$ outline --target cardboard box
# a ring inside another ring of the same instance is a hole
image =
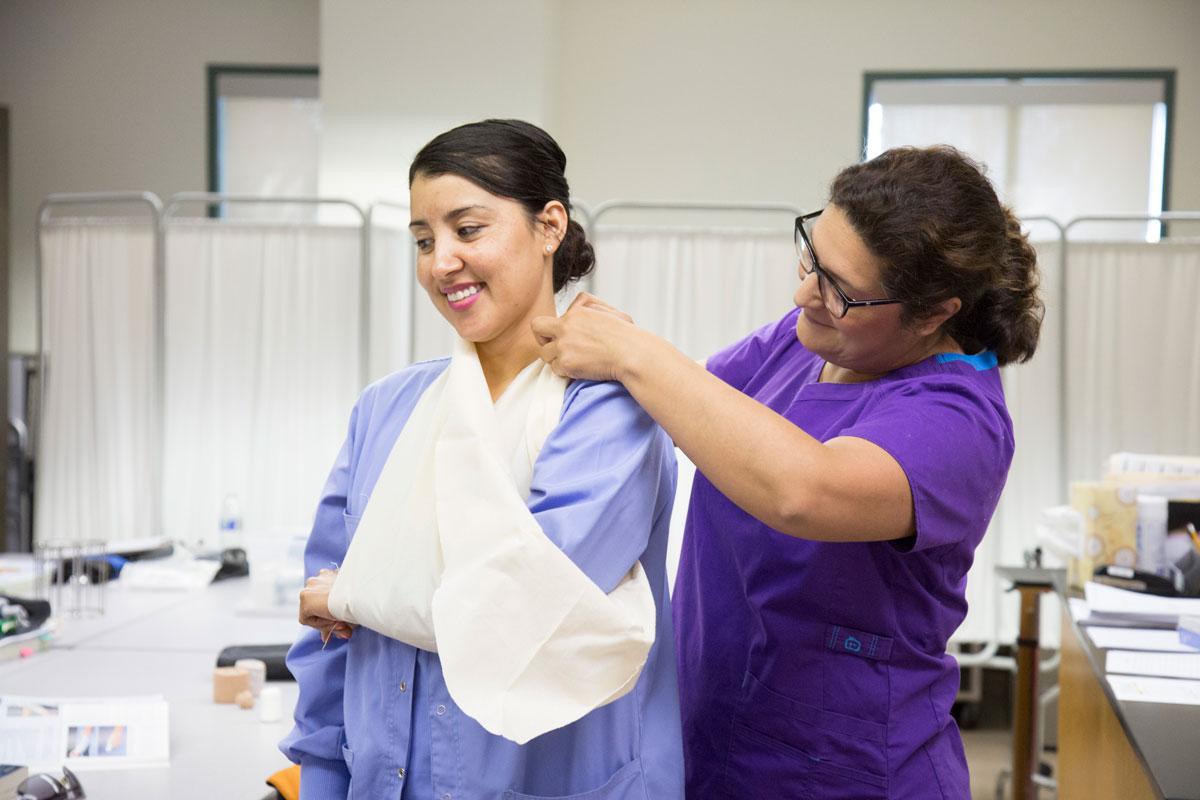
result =
[[[1138,487],[1114,482],[1073,482],[1070,488],[1071,506],[1083,516],[1084,531],[1082,555],[1068,565],[1068,577],[1071,585],[1081,588],[1091,577],[1096,567],[1112,563],[1133,568],[1138,567],[1137,535],[1138,509]]]

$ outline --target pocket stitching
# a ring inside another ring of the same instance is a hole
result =
[[[768,743],[777,745],[800,755],[811,765],[809,769],[817,771],[823,770],[835,773],[841,777],[860,782],[882,790],[886,789],[887,782],[886,778],[828,761],[812,755],[799,747],[769,734],[758,730],[740,721],[735,721],[735,733],[738,728],[754,737],[767,740]]]
[[[535,795],[518,792],[512,789],[506,790],[503,795],[504,800],[588,800],[603,797],[602,793],[616,788],[628,778],[635,778],[642,774],[639,758],[635,758],[622,766],[607,779],[601,786],[584,792],[567,795]]]

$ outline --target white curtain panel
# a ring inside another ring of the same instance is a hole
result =
[[[703,359],[764,324],[777,319],[793,307],[792,298],[799,282],[798,264],[791,231],[638,229],[600,226],[595,236],[597,262],[592,285],[594,294],[632,315],[636,323],[666,338],[692,358]]]
[[[374,381],[403,368],[409,363],[411,310],[413,302],[429,304],[422,298],[423,293],[415,282],[413,257],[414,249],[411,234],[405,229],[375,225],[371,232],[370,322],[369,380]]]
[[[703,359],[789,311],[800,278],[791,231],[715,230],[599,227],[594,237],[597,259],[591,291],[604,300],[630,314],[639,325],[666,338],[694,359]],[[678,448],[679,479],[668,545],[668,578],[673,587],[695,467]]]
[[[1200,244],[1193,240],[1156,243],[1071,243],[1068,248],[1068,407],[1068,480],[1082,480],[1100,478],[1104,458],[1114,451],[1200,454],[1200,290]]]
[[[449,356],[455,343],[455,330],[435,308],[422,287],[417,283],[415,273],[415,250],[411,235],[406,229],[378,226],[372,230],[372,304],[372,378],[376,379],[402,368],[409,363],[409,348],[411,339],[412,361],[417,362]]]
[[[114,544],[158,536],[158,467],[154,306],[154,235],[152,226],[115,220],[62,220],[42,231],[46,377],[45,414],[40,442],[35,539],[39,542],[101,540]]]
[[[967,583],[968,614],[954,638],[963,642],[1015,641],[1019,620],[1019,603],[1015,594],[1005,593],[1006,584],[996,576],[995,568],[1000,565],[1022,565],[1024,553],[1038,546],[1034,529],[1043,509],[1061,503],[1066,488],[1061,485],[1059,451],[1060,409],[1059,353],[1061,338],[1060,243],[1036,242],[1046,313],[1037,350],[1032,360],[1001,369],[1008,409],[1013,422],[1016,446],[1008,480],[989,530],[979,547]],[[1052,597],[1044,601],[1042,635],[1047,646],[1057,646],[1059,621]]]
[[[237,497],[247,538],[301,534],[309,528],[322,484],[346,434],[350,411],[359,390],[359,304],[361,229],[357,227],[254,224],[204,221],[171,223],[166,229],[166,373],[163,529],[172,539],[213,544],[225,497]]]

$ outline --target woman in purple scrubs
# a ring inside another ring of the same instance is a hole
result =
[[[950,712],[960,677],[946,642],[966,615],[965,578],[1004,485],[1015,444],[997,367],[1032,356],[1043,316],[1034,251],[980,169],[955,149],[896,149],[840,172],[826,208],[795,220],[801,280],[793,311],[699,365],[595,298],[581,297],[563,319],[535,319],[543,357],[565,376],[619,380],[697,466],[674,599],[688,798],[969,798],[968,772],[960,737]]]

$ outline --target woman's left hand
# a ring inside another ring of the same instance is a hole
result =
[[[621,380],[627,360],[635,353],[634,341],[639,331],[632,323],[631,317],[588,293],[580,293],[561,317],[537,317],[532,322],[532,329],[541,348],[540,356],[556,374],[567,378],[602,381]]]

